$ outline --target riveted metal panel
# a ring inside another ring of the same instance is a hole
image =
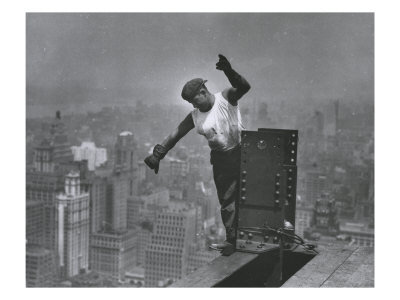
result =
[[[276,229],[283,228],[284,219],[288,220],[294,226],[296,199],[297,163],[297,150],[298,134],[297,130],[269,129],[264,128],[257,131],[242,131],[240,194],[238,205],[238,245],[244,251],[251,246],[259,247],[266,243],[279,243],[275,238],[266,236],[265,230],[262,234],[253,231],[248,228],[262,228],[271,227]]]

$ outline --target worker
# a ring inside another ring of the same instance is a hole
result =
[[[226,230],[226,239],[223,243],[210,245],[211,247],[220,251],[224,255],[231,255],[236,249],[236,236],[237,212],[235,207],[239,194],[240,146],[241,132],[244,128],[242,122],[238,101],[250,90],[250,85],[246,79],[235,71],[226,57],[220,54],[215,68],[224,73],[232,86],[217,93],[211,93],[205,85],[207,81],[201,78],[196,78],[189,81],[184,85],[181,95],[183,99],[192,104],[194,108],[172,133],[168,135],[162,143],[155,146],[151,155],[145,158],[145,163],[158,174],[159,164],[169,150],[173,148],[177,142],[191,130],[195,128],[197,132],[205,137],[211,150],[210,161],[213,167],[213,174],[221,209],[221,218]]]

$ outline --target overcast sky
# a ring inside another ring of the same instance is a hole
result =
[[[214,93],[228,86],[228,82],[222,73],[214,68],[220,52],[227,56],[236,70],[247,78],[253,88],[247,97],[273,101],[312,98],[320,99],[339,98],[361,98],[371,102],[373,96],[374,36],[373,14],[166,14],[27,14],[27,104],[72,103],[78,104],[86,102],[103,104],[113,101],[136,99],[152,101],[163,101],[169,103],[183,103],[180,94],[183,84],[194,77],[202,77],[209,80],[208,88]]]

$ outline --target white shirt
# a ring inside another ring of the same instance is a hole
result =
[[[225,151],[235,148],[240,142],[241,132],[244,128],[242,123],[239,105],[235,106],[232,105],[223,97],[221,92],[214,94],[215,98],[214,104],[210,110],[206,112],[202,112],[197,109],[195,109],[191,112],[194,123],[198,133],[205,136],[211,149],[219,151]]]

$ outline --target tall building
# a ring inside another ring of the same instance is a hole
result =
[[[73,156],[65,129],[65,126],[61,119],[61,114],[58,110],[56,113],[56,117],[51,125],[50,132],[50,137],[51,145],[53,148],[53,157],[54,161],[59,162],[69,162],[73,160]]]
[[[137,250],[137,233],[133,230],[126,230],[124,231],[100,232],[93,234],[91,241],[91,270],[117,281],[120,280],[124,280],[126,272],[132,269],[136,264]]]
[[[297,235],[301,236],[302,238],[304,235],[304,231],[311,226],[313,216],[314,206],[306,203],[302,203],[296,207],[295,229]]]
[[[31,201],[26,201],[26,240],[28,244],[39,245],[44,245],[45,232],[44,215],[44,210],[42,202],[37,200],[33,200]]]
[[[54,252],[37,245],[28,244],[26,247],[26,287],[51,287],[55,284],[56,273]]]
[[[170,170],[170,176],[173,177],[183,177],[187,175],[189,170],[189,163],[186,161],[175,158],[169,158]]]
[[[80,146],[72,146],[71,149],[74,156],[74,160],[76,161],[87,160],[88,162],[88,169],[92,171],[107,161],[107,150],[104,148],[97,148],[94,142],[82,142]]]
[[[128,181],[124,178],[122,176],[113,174],[112,176],[108,178],[107,188],[106,195],[106,220],[107,226],[110,226],[110,230],[118,231],[127,229],[128,193]]]
[[[132,218],[136,224],[141,224],[142,222],[149,221],[155,224],[157,215],[159,212],[167,210],[169,206],[170,202],[170,191],[166,188],[158,188],[153,191],[149,194],[139,196],[139,198],[135,197],[131,203],[130,201],[130,218]]]
[[[125,131],[118,135],[114,148],[114,158],[112,162],[112,171],[108,174],[103,172],[104,177],[98,179],[96,189],[103,194],[105,194],[105,209],[103,214],[99,214],[103,211],[100,205],[98,210],[99,216],[99,223],[96,223],[97,232],[93,233],[90,245],[90,263],[91,269],[109,277],[114,280],[123,280],[126,272],[132,269],[136,265],[137,251],[137,231],[134,224],[128,224],[128,215],[130,215],[132,208],[130,204],[135,201],[137,193],[138,179],[137,175],[138,171],[136,153],[136,145],[132,132]],[[98,230],[100,225],[101,230]]]
[[[158,214],[153,233],[151,242],[146,251],[145,274],[145,285],[149,287],[154,287],[165,286],[165,284],[180,279],[187,274],[188,268],[188,263],[190,251],[190,245],[195,239],[195,225],[196,213],[194,209],[177,212],[163,212]]]
[[[313,214],[312,225],[316,230],[324,235],[336,235],[339,229],[338,212],[335,205],[335,200],[330,194],[326,193],[322,193],[315,203]]]
[[[135,196],[128,199],[127,208],[128,209],[127,214],[127,227],[131,229],[131,228],[135,228],[139,225],[140,225],[142,218],[141,209],[143,206],[143,202],[140,196]]]
[[[117,139],[116,143],[114,147],[114,170],[116,173],[123,172],[137,172],[136,143],[134,137],[132,133],[128,131],[125,131],[120,133]]]
[[[80,190],[80,180],[79,173],[71,172],[65,177],[65,193],[59,194],[56,198],[56,217],[57,257],[62,277],[71,277],[78,274],[83,271],[87,271],[89,263],[88,261],[89,253],[89,194]]]
[[[137,264],[141,266],[145,265],[146,254],[146,250],[149,245],[151,242],[151,237],[153,230],[153,224],[149,222],[143,222],[138,232],[137,239]]]
[[[320,197],[321,193],[325,192],[328,186],[328,180],[326,174],[322,172],[318,171],[309,171],[306,173],[305,184],[305,190],[306,194],[305,197],[305,201],[311,204],[314,204],[319,197]]]
[[[53,251],[56,245],[55,234],[55,196],[64,189],[64,177],[67,170],[74,167],[70,164],[72,161],[72,154],[61,118],[60,112],[57,112],[49,133],[34,150],[33,168],[27,170],[26,179],[26,198],[27,204],[31,201],[37,201],[41,202],[43,209],[44,240],[42,246]],[[27,209],[31,207],[28,204]]]
[[[90,200],[90,232],[93,233],[97,232],[103,229],[104,223],[106,220],[106,210],[107,188],[107,177],[95,174],[97,173],[95,172],[89,174],[88,182],[89,184],[88,188],[89,192]]]
[[[106,210],[108,213],[106,216],[107,223],[111,224],[112,230],[125,230],[127,226],[128,202],[137,195],[138,181],[137,173],[138,173],[136,153],[136,145],[133,134],[131,132],[125,131],[118,136],[114,149],[115,156],[114,161],[113,174],[108,179]]]
[[[141,182],[145,180],[146,180],[146,172],[148,168],[146,164],[142,161],[139,161],[138,164],[138,181]]]

